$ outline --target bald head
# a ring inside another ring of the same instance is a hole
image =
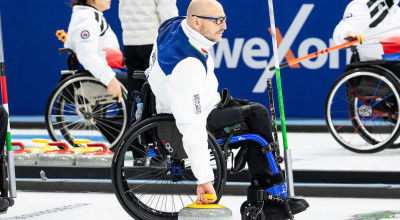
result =
[[[192,20],[192,15],[207,16],[214,16],[218,13],[223,13],[223,8],[221,4],[218,1],[214,0],[192,0],[188,7],[187,12],[187,20],[189,25],[191,26]]]
[[[186,20],[189,26],[196,31],[205,37],[210,41],[217,42],[221,41],[223,32],[227,27],[225,20],[226,16],[223,9],[222,5],[218,1],[214,0],[192,0],[188,7]],[[217,24],[217,19],[219,20]]]

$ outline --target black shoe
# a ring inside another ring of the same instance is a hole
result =
[[[300,197],[292,197],[291,200],[296,201],[303,203],[306,207],[307,209],[309,207],[309,203],[304,199]]]
[[[9,207],[13,206],[14,204],[14,199],[8,197],[5,199],[7,199],[9,203]]]
[[[7,211],[7,210],[10,205],[8,198],[6,198],[0,197],[0,213],[6,211]]]
[[[289,215],[285,207],[285,204],[281,203],[268,203],[266,202],[263,207],[263,211],[267,220],[278,220],[289,219]],[[293,215],[297,214],[306,210],[309,205],[308,204],[304,199],[296,199],[290,198],[289,201],[289,206]]]

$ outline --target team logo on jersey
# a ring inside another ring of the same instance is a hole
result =
[[[347,19],[353,17],[352,13],[349,13],[345,15],[344,18],[345,19]]]
[[[81,32],[81,38],[83,39],[85,39],[89,38],[90,34],[89,31],[85,30]]]
[[[201,95],[197,94],[193,96],[194,104],[195,114],[201,114],[201,109],[200,96]]]

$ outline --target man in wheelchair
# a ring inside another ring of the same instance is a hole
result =
[[[152,90],[156,98],[157,113],[172,113],[176,121],[176,125],[183,137],[182,139],[185,151],[189,158],[193,173],[197,179],[197,202],[201,204],[214,202],[216,200],[209,200],[201,194],[207,193],[216,194],[211,182],[214,180],[213,171],[210,165],[210,155],[207,148],[207,126],[216,133],[217,138],[228,136],[232,131],[236,134],[247,132],[259,134],[270,143],[274,141],[272,134],[272,125],[268,111],[263,105],[256,103],[251,103],[246,100],[236,100],[231,98],[226,89],[223,95],[223,100],[217,91],[218,87],[218,82],[214,73],[214,62],[207,50],[221,40],[223,33],[227,27],[225,14],[222,5],[215,0],[192,0],[188,8],[186,17],[177,17],[169,19],[160,26],[158,34],[150,60],[150,66],[145,73]],[[284,182],[284,178],[281,172],[273,176],[264,153],[262,153],[260,144],[250,141],[246,145],[242,143],[236,167],[239,171],[247,162],[251,176],[251,185],[248,189],[248,198],[247,203],[257,203],[257,190],[268,188],[275,184]],[[286,218],[286,212],[283,204],[266,204],[263,209],[266,214],[275,219]],[[291,198],[289,204],[293,214],[304,211],[309,205],[304,199]]]

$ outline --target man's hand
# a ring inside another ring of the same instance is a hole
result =
[[[348,34],[346,38],[348,37],[354,39],[358,39],[358,41],[362,42],[362,35],[360,33],[356,32],[352,32]]]
[[[118,97],[118,102],[121,103],[122,101],[122,96],[121,87],[119,81],[118,81],[115,76],[110,82],[107,87],[107,92],[115,98],[116,97]]]
[[[208,183],[201,184],[197,186],[197,203],[200,204],[205,204],[212,203],[216,201],[217,197],[216,196],[214,200],[210,200],[206,198],[203,194],[211,194],[216,195],[216,193],[213,186],[211,182],[206,182]]]

